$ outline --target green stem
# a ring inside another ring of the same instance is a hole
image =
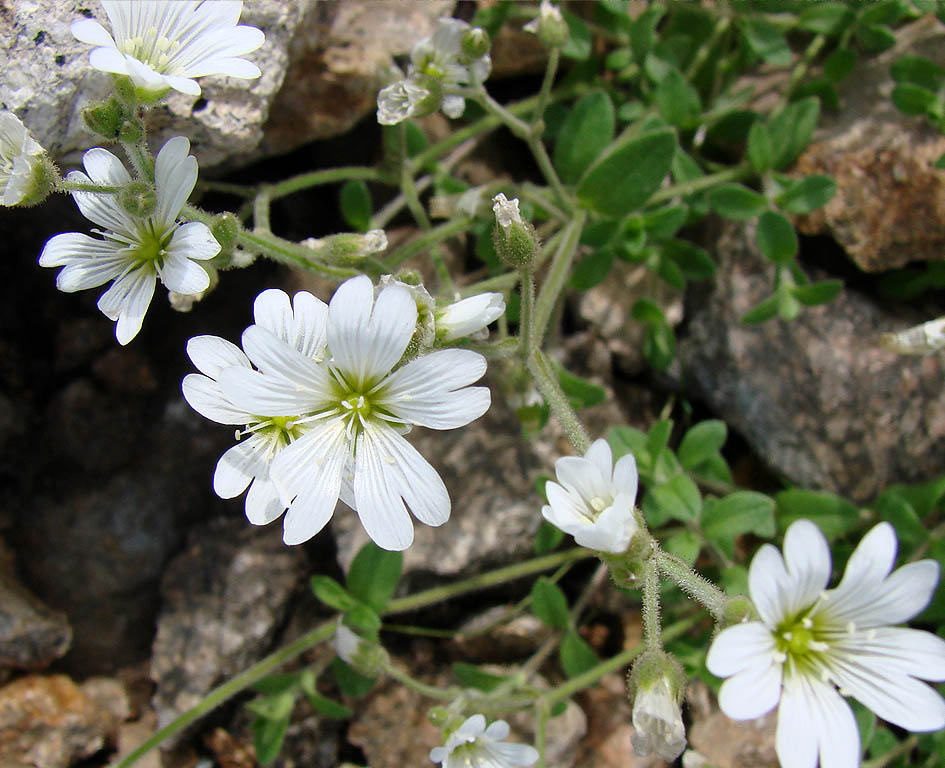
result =
[[[122,145],[128,157],[138,176],[142,179],[154,183],[154,161],[147,148],[146,142],[143,140],[138,142],[122,142]]]
[[[755,174],[749,165],[743,164],[729,169],[658,189],[647,201],[647,207],[671,200],[677,197],[685,197],[708,189],[725,182],[742,180]]]
[[[322,170],[301,174],[270,186],[270,199],[275,200],[312,187],[351,180],[380,181],[384,178],[380,171],[374,168],[358,166],[349,166]]]
[[[814,59],[819,54],[828,39],[822,34],[818,34],[810,42],[804,52],[801,59],[792,71],[787,85],[783,91],[776,106],[771,114],[777,114],[788,104],[794,91],[806,73]]]
[[[271,233],[270,216],[271,189],[266,185],[262,185],[258,190],[254,199],[253,208],[253,219],[254,231],[259,234],[267,233]]]
[[[561,388],[554,371],[544,353],[539,349],[535,349],[533,353],[527,360],[527,365],[537,387],[549,405],[553,414],[577,452],[581,455],[585,454],[590,446],[591,440],[584,427]]]
[[[686,69],[685,74],[686,79],[691,81],[706,61],[709,55],[717,42],[727,31],[731,24],[731,18],[727,16],[722,16],[715,25],[709,38],[704,41]]]
[[[532,119],[532,130],[534,131],[537,126],[543,119],[544,112],[549,100],[553,83],[560,58],[560,49],[556,47],[550,51],[542,84],[535,109]]]
[[[535,718],[536,724],[535,743],[535,747],[540,756],[536,768],[545,768],[546,730],[550,709],[546,701],[540,699],[535,704]]]
[[[520,351],[523,360],[527,361],[535,349],[534,321],[535,295],[534,273],[531,267],[520,270],[521,288],[520,317]]]
[[[87,183],[71,181],[65,179],[61,179],[54,185],[57,192],[71,193],[72,192],[87,192],[101,194],[118,194],[123,187],[119,186],[100,185],[95,183]]]
[[[198,704],[155,733],[134,750],[111,767],[114,768],[127,768],[164,741],[192,724],[204,715],[247,688],[278,667],[312,647],[331,638],[336,630],[336,621],[328,621],[320,625],[209,692]]]
[[[642,587],[643,598],[642,611],[644,640],[648,651],[659,651],[662,647],[660,626],[659,575],[656,558],[652,558],[646,563]]]
[[[384,673],[401,683],[407,687],[426,697],[442,701],[452,701],[456,696],[456,690],[438,688],[427,684],[413,677],[408,673],[392,664],[388,664],[383,667]]]
[[[469,226],[470,220],[464,217],[451,220],[422,233],[393,251],[384,259],[384,263],[391,273],[406,260],[428,248],[466,230]]]
[[[537,300],[535,315],[534,337],[535,345],[541,347],[554,307],[569,275],[587,213],[581,209],[565,228],[565,233],[555,254]]]
[[[672,580],[685,592],[704,606],[712,615],[716,621],[721,622],[724,617],[724,606],[727,600],[725,593],[713,584],[695,572],[682,559],[656,548],[653,557],[661,573]]]

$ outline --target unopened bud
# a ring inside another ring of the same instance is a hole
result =
[[[360,637],[339,621],[336,630],[334,644],[335,650],[339,657],[363,676],[374,678],[389,664],[389,656],[386,651],[381,645],[366,640]]]
[[[533,227],[521,218],[518,199],[509,200],[501,193],[494,198],[493,209],[497,224],[494,234],[494,239],[497,255],[509,266],[515,269],[529,269],[534,262],[538,247],[538,239]]]
[[[488,32],[484,29],[479,27],[475,27],[467,31],[463,36],[461,44],[463,54],[470,59],[475,60],[480,58],[488,53],[490,49],[491,43]]]
[[[423,285],[421,275],[413,270],[401,270],[396,276],[388,275],[382,276],[375,291],[377,295],[386,287],[392,285],[398,285],[408,290],[414,300],[417,311],[417,321],[414,333],[411,338],[402,357],[403,362],[413,359],[423,351],[428,350],[433,346],[435,338],[435,301]]]
[[[668,762],[674,762],[686,747],[685,729],[682,721],[681,704],[686,685],[685,674],[678,660],[661,650],[645,651],[634,664],[628,679],[628,692],[632,700],[632,722],[635,730],[631,738],[634,751],[638,756],[644,757],[654,753]]]
[[[737,595],[726,600],[722,608],[721,628],[723,628],[752,620],[755,616],[755,610],[753,604],[749,598],[745,596]]]
[[[236,246],[238,241],[241,225],[236,216],[229,212],[225,212],[215,217],[210,227],[213,237],[220,244],[221,250],[217,257],[229,255]]]
[[[546,48],[561,48],[567,43],[570,37],[570,30],[559,9],[547,0],[542,0],[538,16],[522,28],[526,31],[535,33]]]
[[[157,203],[156,193],[153,186],[147,182],[139,180],[130,182],[122,187],[118,195],[118,200],[123,209],[134,217],[145,218],[153,212]]]
[[[85,108],[82,112],[83,120],[91,131],[113,140],[117,138],[125,120],[125,108],[118,98],[112,96],[106,101],[97,103]]]
[[[381,228],[364,233],[343,233],[322,238],[308,238],[301,243],[316,251],[320,260],[330,264],[347,265],[358,262],[372,254],[384,251],[387,247],[388,241],[385,233]]]
[[[445,707],[438,705],[429,709],[427,713],[427,719],[436,728],[441,729],[454,717]]]

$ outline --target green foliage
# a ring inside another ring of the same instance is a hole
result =
[[[490,692],[506,681],[508,676],[495,674],[484,670],[478,666],[464,662],[453,662],[452,670],[455,677],[464,687],[471,688],[485,692]]]
[[[539,619],[550,627],[559,628],[566,628],[570,621],[567,598],[556,584],[544,577],[539,577],[534,583],[531,591],[532,607],[535,614]]]
[[[352,562],[347,577],[347,586],[350,593],[378,613],[383,612],[385,606],[394,593],[400,576],[402,564],[402,553],[384,550],[378,547],[372,542],[368,542],[359,551]]]
[[[858,527],[859,519],[855,505],[837,495],[823,491],[817,491],[794,488],[776,493],[776,516],[778,527],[782,532],[794,521],[800,519],[809,519],[818,525],[826,537],[831,540],[851,532]]]
[[[599,660],[596,654],[583,638],[574,629],[567,629],[563,636],[559,648],[559,655],[562,667],[568,678],[573,678],[592,668],[598,664]]]
[[[370,221],[372,214],[372,205],[370,193],[366,184],[360,180],[353,180],[345,183],[340,189],[340,209],[345,221],[357,231],[365,232],[370,229]]]
[[[710,192],[708,198],[709,204],[715,212],[724,217],[737,220],[749,220],[759,215],[767,209],[767,202],[762,195],[742,185],[733,183],[717,187]]]
[[[596,90],[583,96],[568,114],[558,134],[553,157],[555,167],[563,182],[570,184],[576,183],[602,150],[612,142],[615,133],[616,117],[612,101],[607,93],[601,90]]]
[[[768,259],[776,264],[786,264],[794,259],[798,251],[797,235],[791,222],[782,214],[772,211],[765,211],[759,219],[756,235],[757,243],[760,251]]]

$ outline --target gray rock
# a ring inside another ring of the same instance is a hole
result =
[[[900,267],[912,261],[939,260],[945,247],[945,178],[933,165],[945,151],[945,136],[923,119],[902,114],[889,98],[895,84],[889,71],[892,64],[907,54],[920,56],[945,67],[945,29],[931,13],[920,19],[897,30],[897,45],[877,56],[862,57],[855,70],[840,86],[841,110],[837,113],[824,112],[812,143],[798,161],[796,170],[805,174],[820,173],[832,176],[839,186],[836,196],[823,208],[799,219],[799,229],[806,234],[827,234],[837,241],[861,269],[871,272]]]
[[[163,575],[161,588],[162,602],[151,662],[151,676],[157,685],[153,702],[162,726],[197,703],[212,687],[246,668],[265,652],[283,621],[292,592],[308,568],[303,550],[283,545],[278,527],[255,528],[242,519],[219,519],[192,531],[187,549],[173,560]]]
[[[727,224],[715,247],[721,265],[712,286],[692,296],[688,334],[678,349],[686,391],[701,400],[744,437],[766,463],[793,483],[843,494],[862,503],[890,483],[923,480],[940,473],[945,440],[945,404],[940,395],[945,365],[942,357],[903,358],[878,346],[880,334],[919,323],[926,318],[903,309],[900,317],[884,311],[866,297],[848,288],[829,304],[807,309],[792,323],[775,319],[757,326],[740,324],[740,316],[770,293],[773,269],[755,249],[753,225]]]
[[[266,44],[248,57],[261,65],[262,77],[252,81],[216,76],[201,78],[201,98],[176,93],[149,114],[153,150],[173,135],[188,135],[202,167],[243,164],[251,157],[282,153],[309,140],[340,134],[375,108],[374,102],[384,69],[391,64],[392,56],[407,53],[418,38],[431,33],[434,19],[448,12],[453,3],[446,0],[416,4],[388,3],[377,0],[348,0],[344,3],[317,3],[313,0],[257,0],[244,4],[241,22],[261,28],[266,34]],[[6,75],[0,86],[0,104],[18,114],[43,146],[66,164],[75,163],[94,140],[82,124],[81,109],[108,94],[111,76],[88,67],[89,46],[72,38],[70,23],[86,14],[78,4],[41,0],[13,0],[0,11],[0,62]],[[94,18],[104,22],[105,14],[96,2],[86,8]]]
[[[72,630],[64,614],[50,609],[31,593],[13,579],[12,575],[0,572],[0,668],[39,670],[65,654],[71,644]]]

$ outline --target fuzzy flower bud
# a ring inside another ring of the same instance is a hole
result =
[[[504,194],[500,193],[493,198],[494,203],[493,208],[497,224],[494,234],[494,241],[498,256],[509,266],[516,269],[528,268],[533,262],[537,252],[538,244],[537,236],[532,226],[523,220],[520,213],[518,198],[508,200]]]
[[[124,106],[118,97],[112,96],[106,101],[92,104],[82,111],[83,120],[91,131],[113,140],[117,138],[126,118]]]
[[[372,254],[383,251],[387,248],[388,242],[385,232],[381,228],[363,233],[342,233],[318,239],[310,238],[303,240],[302,244],[318,252],[319,258],[328,263],[345,265],[357,262]]]
[[[436,336],[438,341],[447,342],[467,336],[477,339],[488,337],[487,326],[503,314],[506,307],[504,298],[501,293],[490,292],[476,295],[451,304],[437,310],[435,317]]]
[[[570,30],[559,9],[547,0],[542,0],[538,16],[523,27],[524,31],[535,33],[546,48],[561,48],[567,43],[570,36]]]
[[[376,677],[389,662],[389,656],[381,645],[366,640],[360,637],[339,621],[336,630],[334,642],[335,651],[341,659],[347,663],[359,673],[367,677]]]
[[[0,115],[0,204],[5,206],[24,205],[32,205],[44,199],[52,189],[55,177],[55,172],[41,145],[32,138],[23,124],[12,112],[2,111]]]
[[[685,689],[685,676],[679,661],[660,650],[645,652],[633,666],[628,682],[629,693],[633,701],[632,718],[634,733],[631,739],[635,753],[642,757],[655,753],[664,760],[672,762],[682,753],[686,745],[685,729],[682,721],[681,702]]]
[[[412,77],[401,79],[382,89],[378,95],[377,121],[382,125],[395,125],[410,117],[420,117],[431,113],[440,107],[443,99],[441,86],[435,78],[425,77]]]
[[[484,56],[489,53],[491,42],[487,31],[479,27],[475,27],[467,31],[463,36],[461,44],[463,54],[469,59],[474,61]]]
[[[147,217],[153,212],[157,203],[157,197],[154,187],[147,182],[138,180],[130,182],[122,187],[118,195],[118,202],[127,213],[134,217]]]

